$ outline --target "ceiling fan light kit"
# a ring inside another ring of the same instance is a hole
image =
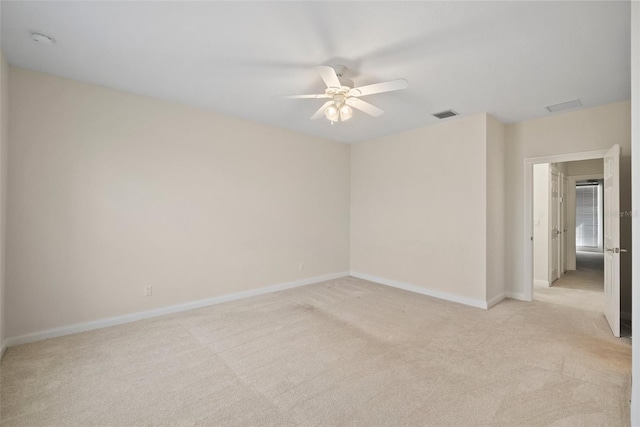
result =
[[[335,95],[332,103],[324,109],[324,115],[332,124],[337,121],[344,121],[348,120],[352,117],[353,113],[352,108],[345,104],[346,98],[344,95]]]
[[[325,66],[317,66],[316,70],[326,85],[324,94],[296,95],[283,97],[290,99],[301,99],[305,98],[316,99],[327,98],[329,99],[310,119],[318,119],[324,115],[332,124],[338,121],[345,121],[350,119],[353,115],[353,108],[357,109],[375,117],[379,116],[385,112],[383,110],[371,104],[361,100],[359,97],[368,95],[404,89],[409,86],[405,79],[401,79],[368,85],[356,88],[351,80],[341,78],[346,68],[340,64],[333,67]]]

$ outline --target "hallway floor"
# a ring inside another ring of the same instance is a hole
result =
[[[601,312],[603,311],[604,269],[604,256],[602,253],[590,252],[577,252],[576,257],[576,271],[569,271],[561,278],[555,281],[551,287],[539,286],[534,286],[534,299],[555,304]]]

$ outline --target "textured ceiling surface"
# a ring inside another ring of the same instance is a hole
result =
[[[425,126],[438,122],[431,114],[450,108],[464,115],[487,112],[508,123],[549,115],[544,106],[579,98],[585,107],[630,99],[630,4],[626,2],[163,2],[114,2],[2,1],[1,47],[11,65],[170,101],[191,105],[225,114],[343,142],[355,142]],[[277,96],[323,92],[324,86],[313,66],[339,64],[349,67],[345,75],[359,85],[401,78],[408,79],[409,89],[362,98],[386,111],[377,119],[357,111],[351,120],[333,125],[325,119],[311,121],[309,117],[324,103],[322,99],[286,100]],[[57,43],[52,46],[32,42],[30,32],[35,29],[56,38]]]

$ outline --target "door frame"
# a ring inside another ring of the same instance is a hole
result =
[[[529,301],[533,301],[533,198],[533,165],[544,163],[558,163],[596,159],[604,159],[608,150],[596,150],[592,151],[580,152],[546,156],[525,158],[524,161],[524,264],[524,300]]]
[[[563,276],[561,273],[562,268],[560,264],[561,253],[560,248],[560,239],[559,235],[555,234],[555,244],[554,243],[554,237],[553,222],[555,217],[558,226],[555,230],[559,230],[561,223],[560,215],[559,215],[561,207],[560,199],[561,195],[561,182],[563,174],[558,168],[551,164],[549,168],[548,189],[549,198],[548,205],[548,225],[547,229],[548,239],[548,246],[547,250],[548,260],[548,274],[547,272],[549,286],[552,286],[553,282]],[[553,200],[553,175],[556,174],[558,181],[557,196],[557,207],[554,213]],[[557,277],[553,278],[553,270],[554,262],[556,263]],[[553,256],[554,248],[554,244],[557,252],[555,257]]]
[[[561,187],[561,214],[560,219],[562,231],[561,235],[560,252],[561,250],[560,259],[560,270],[562,278],[568,269],[567,266],[567,237],[569,228],[568,226],[569,222],[567,219],[568,215],[569,200],[568,191],[569,176],[561,172],[562,176]]]

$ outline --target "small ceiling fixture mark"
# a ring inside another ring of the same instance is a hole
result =
[[[582,106],[581,102],[578,98],[573,100],[564,102],[551,105],[544,107],[546,108],[548,112],[556,112],[564,110],[572,109],[577,108]]]
[[[34,31],[35,32],[31,32],[31,37],[33,41],[39,43],[52,45],[56,43],[55,39],[52,37],[47,35],[40,32]]]
[[[453,110],[449,109],[449,110],[442,111],[438,113],[432,115],[439,119],[443,119],[459,115],[459,113],[458,113]]]

